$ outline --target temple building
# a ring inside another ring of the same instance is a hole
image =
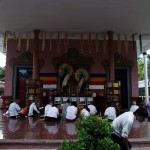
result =
[[[133,24],[129,25],[133,28],[132,32],[125,24],[127,22],[120,24],[124,19],[121,17],[117,17],[121,19],[115,22],[113,18],[119,14],[116,8],[113,13],[110,9],[103,9],[103,11],[108,10],[105,17],[100,12],[101,9],[95,9],[98,5],[88,2],[82,9],[80,5],[75,3],[69,4],[73,8],[78,8],[78,12],[70,11],[70,13],[66,13],[66,6],[64,2],[62,5],[63,13],[67,21],[61,21],[62,17],[60,14],[59,10],[54,18],[50,14],[56,12],[50,2],[46,5],[45,1],[38,5],[43,10],[51,9],[49,16],[50,17],[46,17],[47,12],[43,11],[39,14],[39,10],[33,8],[34,4],[33,0],[29,6],[31,7],[30,13],[31,14],[23,17],[27,17],[24,22],[17,26],[18,30],[15,28],[10,31],[3,31],[3,51],[7,57],[6,62],[5,89],[3,99],[9,103],[14,100],[19,98],[21,101],[20,106],[24,107],[29,104],[30,100],[35,99],[35,96],[39,98],[42,106],[45,106],[49,100],[53,99],[57,105],[64,103],[68,98],[72,101],[76,101],[79,106],[86,105],[93,101],[94,101],[97,107],[101,106],[101,110],[107,101],[112,101],[114,104],[118,102],[123,109],[128,109],[131,104],[131,100],[139,97],[138,80],[137,53],[139,53],[139,48],[141,51],[146,51],[149,47],[149,43],[142,42],[142,37],[145,36],[145,29],[142,34]],[[95,23],[93,22],[91,27],[86,23],[82,24],[82,21],[90,21],[91,17],[88,16],[94,16]],[[75,24],[65,25],[71,21],[80,23],[79,26],[75,26]],[[33,15],[33,23],[29,23],[28,16]],[[40,16],[39,21],[39,25],[35,24],[36,16]],[[121,3],[114,6],[119,6],[127,13],[128,13]],[[107,8],[114,5],[106,3],[104,8]],[[60,8],[60,3],[55,2],[56,8]],[[111,23],[106,23],[104,18],[108,18]],[[84,8],[87,11],[86,16],[83,12]],[[91,14],[89,8],[92,7]],[[22,24],[25,29],[21,29]],[[100,2],[96,1],[101,7]],[[128,15],[129,19],[132,16]],[[96,10],[100,11],[98,14]],[[78,16],[77,18],[71,16]],[[80,15],[83,14],[84,18]],[[133,12],[131,8],[130,12]],[[133,10],[135,10],[133,5]]]

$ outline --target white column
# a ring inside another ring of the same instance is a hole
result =
[[[144,64],[144,72],[145,86],[145,103],[146,105],[149,104],[149,96],[148,83],[148,78],[147,65],[147,53],[145,52],[143,52]]]

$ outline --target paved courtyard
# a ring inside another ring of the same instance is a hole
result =
[[[76,137],[76,127],[75,123],[68,122],[67,123],[65,119],[61,119],[61,121],[53,122],[46,122],[41,119],[27,117],[24,119],[11,119],[2,115],[4,111],[0,110],[0,139],[24,139],[28,140],[32,139],[52,139],[50,140],[57,139],[75,139]],[[135,128],[131,131],[130,138],[135,138],[146,139],[144,138],[150,139],[149,129],[150,123],[150,122],[146,121],[144,122],[143,122],[139,128]]]

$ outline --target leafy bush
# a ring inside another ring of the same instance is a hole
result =
[[[120,150],[119,145],[113,142],[110,136],[110,134],[113,129],[109,122],[106,120],[99,120],[98,117],[94,116],[90,116],[85,119],[77,121],[76,123],[78,128],[77,131],[78,138],[77,139],[75,142],[68,142],[64,141],[62,148],[59,149],[61,150]]]

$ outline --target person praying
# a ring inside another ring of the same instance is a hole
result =
[[[93,103],[92,101],[91,104],[88,105],[88,107],[90,110],[90,114],[92,115],[96,115],[97,111],[97,110],[94,104]]]
[[[51,106],[52,108],[52,106],[54,102],[53,101],[49,101],[51,102],[49,103],[45,106],[44,112],[44,116],[47,116],[48,111]]]
[[[66,119],[68,120],[75,121],[77,116],[77,106],[76,102],[72,102],[71,105],[72,106],[68,106],[66,112]]]
[[[50,107],[49,108],[46,115],[44,119],[46,121],[59,121],[60,119],[59,111],[56,105],[54,104]]]
[[[66,115],[66,111],[68,107],[69,105],[70,107],[70,100],[69,99],[63,104],[62,105],[62,117],[65,117]]]
[[[90,109],[86,106],[88,105],[84,105],[84,109],[81,110],[81,113],[80,113],[83,118],[84,119],[89,116],[90,116]]]
[[[112,106],[111,102],[107,102],[107,107],[104,113],[104,117],[106,117],[111,123],[116,117],[116,112],[115,107]]]
[[[39,112],[37,104],[39,103],[37,99],[35,102],[33,100],[29,108],[29,111],[28,116],[31,117],[35,117],[39,115],[40,114],[40,110]]]
[[[8,114],[10,118],[23,118],[26,116],[21,113],[21,109],[19,105],[17,104],[21,101],[18,99],[17,99],[12,103],[11,103],[8,109],[7,114]]]

